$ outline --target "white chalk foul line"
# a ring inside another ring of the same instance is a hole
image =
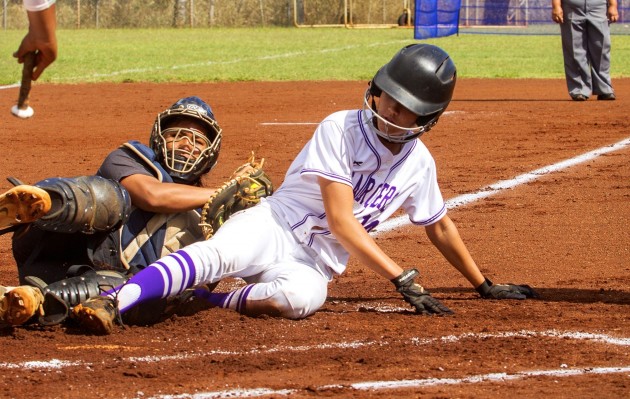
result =
[[[432,378],[411,380],[389,381],[381,381],[354,383],[347,386],[355,389],[364,390],[394,389],[407,388],[415,388],[442,385],[454,385],[466,383],[477,383],[499,381],[509,381],[538,376],[557,377],[563,377],[576,376],[588,374],[600,374],[623,373],[630,372],[630,366],[621,366],[619,367],[588,367],[576,369],[566,369],[566,368],[542,370],[534,370],[518,372],[510,374],[506,373],[492,373],[472,376],[461,378]],[[330,385],[319,388],[321,389],[339,388],[343,386]]]
[[[492,196],[506,190],[538,179],[545,175],[565,169],[588,161],[596,158],[604,154],[620,150],[630,145],[630,138],[627,138],[614,144],[591,151],[573,158],[569,159],[522,174],[508,180],[502,180],[482,188],[475,192],[461,195],[446,201],[446,206],[450,209],[469,204],[478,200]],[[376,231],[371,234],[375,235],[387,232],[410,223],[407,215],[403,215],[389,220],[379,225]]]
[[[0,90],[9,89],[18,88],[22,85],[21,84],[19,81],[18,83],[7,85],[0,85]]]
[[[532,377],[556,377],[556,378],[595,374],[630,373],[630,366],[621,366],[617,367],[588,367],[575,369],[559,368],[561,369],[532,370],[513,373],[492,373],[476,375],[460,378],[432,378],[408,380],[382,381],[371,381],[341,385],[327,385],[313,388],[316,391],[324,391],[332,389],[380,390],[389,389],[418,388],[445,385],[453,385],[489,382],[497,382],[512,381]],[[185,398],[194,399],[245,398],[275,395],[286,396],[305,391],[301,389],[287,389],[275,390],[267,388],[254,388],[252,389],[238,389],[190,394],[168,395],[153,396],[152,399],[181,399]]]
[[[429,345],[438,342],[445,344],[454,343],[464,340],[484,339],[523,338],[531,338],[544,337],[587,341],[618,346],[630,346],[630,338],[622,337],[614,337],[609,335],[575,331],[560,331],[554,330],[538,331],[522,330],[494,333],[466,333],[458,335],[451,335],[434,338],[418,337],[412,337],[404,340],[405,345],[410,344],[417,346]],[[179,361],[210,356],[247,356],[262,354],[290,352],[305,352],[317,350],[342,349],[351,349],[374,346],[385,346],[393,344],[388,341],[351,341],[349,342],[334,342],[314,345],[296,346],[281,346],[266,348],[255,348],[243,351],[212,350],[208,351],[187,353],[175,355],[127,357],[120,360],[133,363],[154,363],[166,361]],[[14,363],[6,362],[0,362],[0,369],[57,369],[76,366],[86,366],[92,364],[87,362],[53,359],[48,361],[31,361]]]
[[[568,369],[562,364],[560,369],[527,371],[510,374],[504,373],[493,373],[461,378],[434,378],[410,380],[359,382],[346,385],[329,385],[316,388],[318,390],[349,388],[360,390],[373,390],[424,387],[428,386],[515,380],[535,376],[565,377],[586,374],[605,374],[630,372],[630,366],[614,367],[590,367],[575,369]],[[610,335],[575,331],[559,331],[555,330],[537,331],[522,330],[513,332],[485,333],[467,333],[428,339],[423,337],[412,337],[409,342],[414,345],[429,345],[439,341],[443,344],[455,343],[463,340],[495,338],[499,339],[519,337],[524,338],[547,337],[590,341],[619,346],[630,346],[630,338],[608,336]],[[220,350],[168,356],[125,357],[122,361],[135,363],[142,362],[150,363],[175,360],[179,361],[211,355],[235,355],[240,356],[284,352],[302,352],[325,349],[350,349],[375,345],[386,346],[392,343],[384,341],[352,341],[305,346],[283,346],[245,351],[224,351]],[[301,391],[294,389],[285,389],[275,390],[267,388],[254,388],[252,389],[237,389],[191,394],[154,396],[155,399],[168,399],[191,398],[199,399],[222,398],[243,398],[275,395],[286,396]],[[0,369],[60,369],[70,367],[81,367],[94,366],[88,362],[53,359],[48,361],[32,361],[16,363],[0,363]]]
[[[630,346],[630,338],[620,338],[614,337],[604,334],[598,334],[585,332],[561,331],[554,330],[540,331],[520,330],[522,331],[513,331],[494,333],[465,333],[458,335],[443,336],[438,338],[425,338],[415,337],[411,339],[412,343],[418,345],[426,345],[438,342],[445,343],[458,342],[465,339],[509,338],[524,338],[545,337],[565,339],[584,340],[619,346]]]

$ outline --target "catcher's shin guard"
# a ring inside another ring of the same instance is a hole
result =
[[[81,232],[89,234],[97,232],[108,232],[118,227],[128,219],[131,203],[128,192],[117,182],[98,176],[83,176],[74,178],[51,178],[39,182],[35,185],[49,193],[52,203],[52,208],[46,215],[37,220],[34,224],[43,230],[68,233]]]
[[[127,277],[120,273],[113,271],[95,271],[91,270],[79,276],[69,278],[47,285],[39,278],[32,276],[26,277],[27,282],[39,288],[44,295],[43,314],[39,318],[39,323],[43,325],[55,325],[61,323],[68,317],[71,308],[91,298],[99,296],[102,292],[113,288],[123,284],[127,281]]]

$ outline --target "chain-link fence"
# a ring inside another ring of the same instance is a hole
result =
[[[192,27],[279,26],[337,24],[344,24],[344,9],[346,9],[346,21],[353,24],[396,24],[405,6],[409,8],[413,1],[393,0],[57,0],[57,14],[58,26],[63,29],[84,28],[154,28],[173,27],[188,28]],[[23,29],[27,27],[26,15],[22,5],[22,0],[1,0],[3,7],[3,28],[8,29]]]
[[[520,26],[553,23],[551,19],[551,0],[462,0],[459,21],[460,26]],[[619,23],[625,23],[629,21],[630,15],[630,0],[618,0]]]
[[[379,25],[384,26],[407,25],[409,13],[413,20],[416,0],[124,0],[57,0],[57,14],[58,26],[63,29],[84,28],[157,28],[174,27],[179,28],[289,26],[323,26],[327,25],[344,26]],[[490,26],[509,26],[554,25],[551,19],[551,0],[461,0],[459,27]],[[0,0],[2,7],[2,25],[4,29],[26,29],[28,24],[21,0]],[[627,22],[630,15],[630,0],[618,0],[620,16],[620,25]]]
[[[292,0],[57,0],[57,15],[58,27],[63,29],[82,28],[140,28],[238,26],[287,26],[292,24]],[[22,0],[1,0],[3,4],[3,28],[8,29],[22,29],[27,27],[28,22],[22,4]],[[331,0],[334,4],[339,1]]]

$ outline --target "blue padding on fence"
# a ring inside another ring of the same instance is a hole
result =
[[[459,17],[459,13],[461,4],[461,0],[415,0],[415,7],[414,32],[414,39],[422,39],[452,35],[458,33]]]

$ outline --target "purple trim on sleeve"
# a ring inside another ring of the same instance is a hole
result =
[[[302,174],[315,174],[328,179],[331,180],[339,181],[340,182],[345,183],[351,186],[353,184],[352,183],[351,179],[331,173],[326,172],[318,169],[301,169],[303,170],[299,173]]]

